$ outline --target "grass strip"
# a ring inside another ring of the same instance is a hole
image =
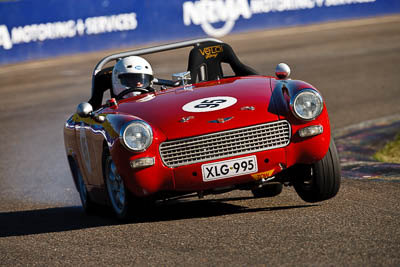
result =
[[[374,155],[374,159],[375,159],[382,162],[393,163],[400,163],[400,133],[399,133],[394,140],[388,143],[380,150]]]

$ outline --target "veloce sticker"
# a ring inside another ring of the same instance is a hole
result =
[[[183,110],[189,112],[209,112],[223,109],[229,107],[233,105],[237,102],[237,99],[233,97],[221,96],[218,96],[214,97],[209,97],[196,100],[193,101],[186,104],[182,107]]]

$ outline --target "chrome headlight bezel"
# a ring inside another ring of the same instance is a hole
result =
[[[295,117],[301,120],[308,121],[314,120],[316,118],[321,114],[324,106],[324,104],[322,96],[316,90],[310,89],[303,89],[296,93],[290,100],[290,106],[291,110]],[[318,104],[312,116],[303,116],[305,115],[299,113],[298,109],[296,106],[297,102],[301,96],[306,95],[304,94],[312,95]]]
[[[123,126],[120,131],[120,140],[124,147],[131,151],[138,152],[143,152],[152,144],[153,138],[153,132],[151,126],[145,122],[141,120],[133,120],[123,125]],[[143,143],[140,147],[136,148],[130,145],[128,141],[127,140],[127,133],[130,128],[135,127],[135,126],[143,129],[142,133],[145,133],[147,136],[147,141]]]

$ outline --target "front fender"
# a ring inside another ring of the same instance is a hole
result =
[[[309,121],[302,120],[296,117],[291,110],[290,105],[290,99],[300,91],[304,89],[312,89],[319,92],[315,87],[308,83],[298,80],[283,80],[271,79],[271,88],[273,88],[272,98],[275,104],[273,112],[279,116],[279,119],[285,119],[290,122],[292,129],[291,143],[286,147],[287,161],[287,166],[289,167],[297,163],[302,163],[309,164],[320,160],[324,157],[328,150],[331,137],[331,130],[328,113],[324,101],[324,107],[322,112],[318,117],[313,120]],[[315,125],[321,125],[323,128],[323,133],[312,137],[303,138],[299,136],[298,131],[303,128]]]
[[[300,91],[304,89],[312,89],[319,92],[315,87],[310,84],[303,81],[297,80],[283,80],[271,79],[271,83],[272,93],[271,100],[274,104],[269,107],[269,112],[276,114],[279,116],[288,117],[292,113],[290,109],[290,99]]]
[[[139,117],[121,114],[108,114],[107,119],[115,137],[111,147],[109,147],[111,155],[119,173],[124,181],[129,191],[138,196],[143,196],[154,193],[161,190],[171,190],[174,188],[173,175],[172,170],[165,167],[161,161],[158,148],[160,143],[166,140],[166,136],[157,127],[146,121],[151,126],[153,133],[153,140],[151,145],[144,152],[135,152],[128,149],[121,143],[122,141],[119,137],[120,130],[125,124],[135,120],[141,120]],[[132,169],[130,165],[130,161],[144,157],[155,157],[155,165],[153,166],[141,169]]]

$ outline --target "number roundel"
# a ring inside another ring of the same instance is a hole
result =
[[[233,97],[221,96],[218,96],[214,97],[209,97],[195,100],[186,104],[182,107],[183,110],[189,112],[209,112],[218,110],[223,109],[229,107],[233,105],[237,102],[237,99]]]

